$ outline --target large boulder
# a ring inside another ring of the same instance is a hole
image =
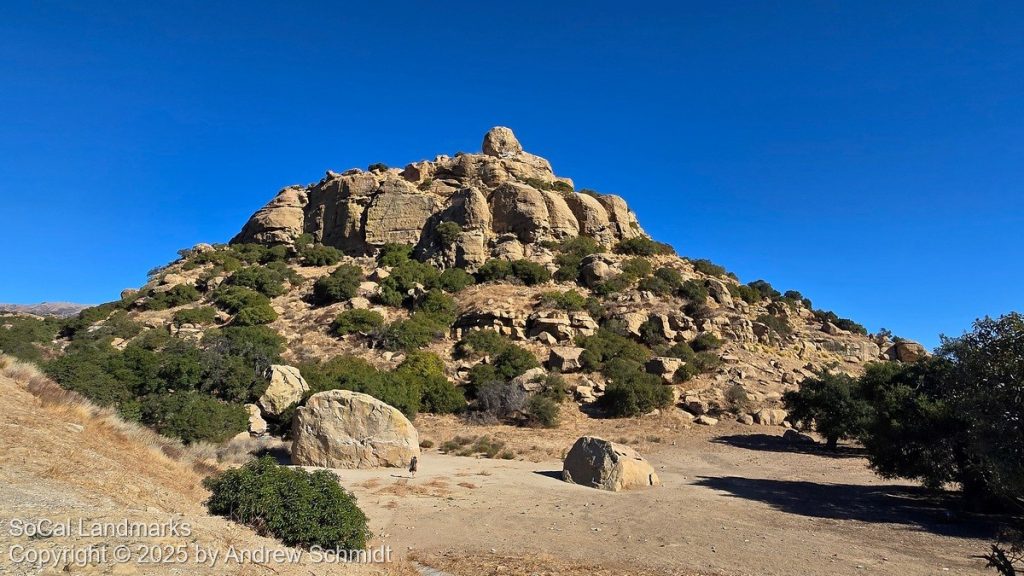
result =
[[[905,363],[913,363],[925,358],[930,355],[924,346],[917,342],[908,340],[900,340],[894,344],[889,355],[895,359]]]
[[[563,464],[563,479],[567,482],[616,492],[629,489],[659,485],[660,481],[652,466],[633,449],[597,437],[585,436],[578,439],[568,453]]]
[[[569,373],[579,371],[582,367],[582,362],[581,357],[585,349],[580,347],[558,346],[554,346],[550,350],[548,365],[551,369],[563,373]]]
[[[365,241],[370,244],[381,245],[388,243],[416,244],[420,238],[424,227],[430,216],[439,211],[441,202],[437,197],[411,188],[404,180],[390,180],[384,184],[382,192],[373,197],[366,211],[365,220]]]
[[[282,189],[269,203],[254,214],[232,242],[253,242],[267,244],[289,243],[303,233],[304,226],[304,210],[308,202],[307,191],[297,185]]]
[[[265,375],[269,382],[268,387],[257,403],[264,413],[272,415],[280,414],[289,407],[302,399],[303,395],[310,389],[308,385],[297,368],[285,365],[271,365]]]
[[[293,422],[292,462],[299,465],[339,468],[405,467],[420,453],[418,433],[409,420],[397,409],[369,395],[345,390],[332,390],[315,394],[296,412]]]
[[[498,126],[489,130],[485,135],[482,145],[482,150],[485,155],[503,158],[513,157],[523,152],[523,148],[510,128]]]
[[[494,232],[499,234],[506,233],[514,234],[522,243],[532,243],[544,237],[549,229],[549,214],[543,193],[529,186],[511,182],[500,185],[492,194],[490,200],[492,212],[492,224]]]

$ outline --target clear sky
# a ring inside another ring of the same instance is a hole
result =
[[[550,158],[557,174],[573,177],[578,186],[624,195],[652,237],[673,244],[682,255],[712,258],[748,281],[764,277],[780,290],[798,289],[823,308],[934,346],[938,333],[960,334],[975,317],[1022,309],[1024,274],[1024,3],[1020,2],[518,2],[3,2],[0,6],[0,302],[73,301],[95,303],[116,299],[121,288],[143,284],[147,270],[174,258],[176,250],[200,242],[225,242],[283,185],[317,181],[325,172],[382,161],[394,166],[444,153],[478,150],[483,133],[494,124],[512,126],[528,151]]]

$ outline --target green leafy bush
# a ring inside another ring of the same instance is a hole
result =
[[[814,317],[821,322],[830,322],[841,329],[860,334],[867,335],[867,329],[862,325],[850,319],[840,317],[831,311],[815,310]]]
[[[53,318],[41,318],[0,314],[0,351],[26,361],[33,362],[41,362],[48,354],[48,350],[59,332],[61,321]]]
[[[186,324],[205,325],[214,323],[217,317],[217,312],[215,308],[206,306],[189,308],[176,311],[173,315],[173,322],[179,326]]]
[[[698,259],[691,261],[691,263],[696,271],[708,275],[718,277],[724,277],[728,275],[726,270],[723,266],[718,265],[707,259]]]
[[[452,222],[442,222],[436,227],[435,231],[438,241],[442,246],[447,247],[453,246],[462,233],[462,228],[458,223]]]
[[[415,302],[413,310],[420,313],[428,314],[441,325],[448,326],[454,321],[457,315],[458,306],[456,302],[452,297],[440,290],[435,289],[427,292],[422,298]]]
[[[383,331],[380,337],[381,344],[388,350],[399,351],[399,350],[412,351],[426,346],[447,332],[448,326],[429,313],[423,312],[415,312],[409,318],[396,321],[387,326]]]
[[[238,286],[251,289],[271,298],[284,294],[285,290],[284,283],[289,280],[287,273],[280,269],[271,268],[270,266],[251,266],[239,269],[225,280],[225,284],[232,286]]]
[[[251,289],[239,286],[222,286],[215,291],[213,298],[213,302],[219,307],[233,314],[237,313],[243,309],[258,306],[271,304],[269,299],[262,294]]]
[[[566,291],[551,291],[545,292],[540,295],[540,301],[542,305],[568,311],[575,311],[582,310],[586,307],[587,299],[581,294],[575,290],[568,290]]]
[[[602,248],[596,240],[584,235],[563,240],[559,243],[553,245],[552,249],[556,252],[555,263],[559,268],[554,275],[554,279],[561,282],[576,282],[579,276],[581,261],[588,255],[602,252]]]
[[[381,314],[372,310],[354,309],[344,311],[338,314],[332,323],[330,329],[331,333],[340,336],[355,333],[368,333],[384,325],[384,319]]]
[[[362,269],[354,265],[341,265],[329,275],[317,279],[313,286],[312,299],[317,305],[325,305],[350,299],[358,293],[358,289],[363,277]]]
[[[648,259],[640,257],[626,259],[621,265],[621,269],[623,274],[632,279],[636,279],[643,278],[650,275],[654,268]]]
[[[577,338],[577,345],[585,349],[581,356],[581,361],[585,369],[592,371],[602,371],[607,363],[615,359],[629,360],[638,364],[645,362],[653,355],[648,348],[606,328],[600,328],[594,335]]]
[[[642,365],[635,361],[622,358],[614,358],[606,363],[602,371],[609,380],[605,393],[599,400],[599,405],[613,417],[629,417],[643,415],[655,409],[667,407],[672,401],[671,387],[662,385],[659,377],[645,372]]]
[[[870,414],[870,407],[859,395],[857,379],[845,374],[822,371],[814,377],[805,379],[798,390],[785,392],[782,398],[791,422],[798,427],[809,428],[813,426],[827,439],[827,446],[831,449],[835,449],[840,439],[856,437],[863,433]]]
[[[698,335],[690,344],[692,349],[697,352],[701,352],[720,348],[725,342],[713,334],[705,332]]]
[[[434,266],[414,260],[407,260],[393,267],[389,276],[381,281],[379,298],[382,303],[389,306],[402,306],[408,299],[407,293],[418,288],[418,284],[430,290],[439,286],[440,273]]]
[[[525,412],[533,423],[546,428],[553,428],[558,426],[559,420],[559,406],[557,402],[548,397],[541,395],[534,395],[527,400],[525,408]]]
[[[709,296],[708,290],[704,283],[696,280],[687,280],[681,284],[678,290],[679,295],[691,302],[700,304],[704,304]]]
[[[205,441],[220,443],[247,429],[248,414],[241,405],[227,403],[194,391],[185,391],[151,395],[143,399],[141,408],[142,422],[162,434],[179,438],[186,443]]]
[[[144,309],[149,310],[163,310],[194,302],[200,299],[201,295],[197,289],[193,286],[185,284],[179,284],[166,291],[160,292],[150,291],[144,305]]]
[[[530,286],[546,282],[551,279],[551,274],[545,267],[532,261],[523,259],[510,262],[505,260],[491,259],[484,263],[478,272],[478,276],[481,282],[506,280],[517,277],[523,284]]]
[[[676,253],[670,245],[658,242],[643,236],[620,241],[616,246],[614,251],[617,253],[639,256],[670,255]]]
[[[331,471],[321,470],[310,472],[277,464],[271,456],[265,456],[241,466],[204,479],[204,485],[212,493],[206,504],[210,514],[223,516],[251,527],[261,535],[277,538],[286,545],[308,548],[316,546],[325,549],[356,550],[364,549],[371,535],[367,518],[357,505],[356,498],[342,488],[337,477]]]
[[[780,335],[784,337],[792,334],[793,329],[787,320],[770,314],[761,314],[756,319],[756,321],[766,325]]]
[[[310,245],[302,248],[299,253],[300,262],[305,266],[324,266],[337,264],[342,258],[344,254],[338,249],[332,246],[318,245]]]
[[[462,268],[449,268],[440,273],[438,280],[438,286],[445,291],[451,293],[456,293],[474,284],[476,279]]]
[[[278,315],[276,311],[268,304],[261,304],[255,306],[244,308],[235,315],[232,321],[232,325],[243,326],[254,326],[267,324],[277,319]]]
[[[757,291],[760,295],[761,299],[776,300],[782,297],[781,293],[772,287],[771,284],[763,280],[756,280],[747,284],[751,288]]]
[[[412,255],[413,246],[405,244],[389,243],[381,247],[377,255],[378,263],[381,266],[397,266],[410,260]]]
[[[376,162],[378,163],[373,163],[368,166],[367,170],[370,172],[385,172],[389,170],[389,168],[386,163]]]
[[[489,355],[494,356],[513,344],[508,338],[493,330],[481,329],[466,332],[455,347],[455,357],[460,358],[477,358]]]

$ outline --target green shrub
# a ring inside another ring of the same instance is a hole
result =
[[[738,298],[750,304],[754,304],[759,303],[762,299],[762,294],[756,289],[748,285],[738,285],[728,284],[728,288],[731,294],[734,298]]]
[[[862,325],[850,319],[840,317],[831,311],[815,310],[814,317],[821,322],[830,322],[841,329],[860,334],[867,335],[867,329]]]
[[[415,312],[407,319],[396,321],[387,326],[383,331],[380,338],[382,344],[386,349],[396,351],[402,350],[411,351],[424,347],[443,335],[447,330],[448,326],[440,322],[433,315],[423,312]]]
[[[313,286],[312,299],[317,305],[325,305],[350,299],[356,295],[363,278],[363,270],[356,265],[341,265],[329,275],[317,279]]]
[[[492,362],[493,365],[498,374],[506,379],[511,379],[520,375],[533,368],[539,367],[540,365],[533,353],[518,345],[511,344],[499,352]]]
[[[532,261],[523,259],[510,262],[505,260],[491,259],[484,263],[478,272],[478,276],[481,282],[492,281],[499,281],[516,278],[526,285],[534,285],[546,282],[551,279],[551,274],[545,267]]]
[[[435,232],[439,243],[445,247],[452,247],[462,234],[462,228],[458,223],[452,222],[442,222],[436,227]]]
[[[696,271],[708,275],[718,277],[724,277],[728,274],[725,268],[719,265],[718,265],[707,259],[698,259],[691,261],[691,263]]]
[[[579,276],[581,261],[588,255],[601,252],[602,248],[598,242],[589,236],[578,236],[563,240],[559,243],[551,246],[556,253],[555,262],[558,268],[554,275],[554,279],[561,282],[576,282]]]
[[[340,336],[355,333],[368,333],[382,326],[384,322],[383,316],[379,313],[372,310],[354,309],[344,311],[338,314],[332,323],[330,329],[331,333]]]
[[[373,163],[368,166],[367,170],[371,172],[385,172],[389,170],[389,168],[386,163],[376,162],[378,163]]]
[[[457,293],[469,286],[475,284],[475,278],[470,274],[461,268],[449,268],[440,273],[438,280],[438,284],[440,288],[449,293]]]
[[[61,320],[53,318],[39,318],[28,316],[4,315],[0,314],[0,351],[26,361],[40,363],[45,357],[60,329]]]
[[[477,358],[488,355],[495,356],[513,343],[506,337],[493,330],[481,329],[466,332],[455,347],[455,357],[460,358]]]
[[[592,292],[601,297],[608,297],[627,290],[633,285],[634,279],[625,274],[620,274],[592,287]]]
[[[603,371],[609,381],[605,393],[599,400],[599,405],[613,417],[626,417],[639,416],[669,405],[672,399],[671,387],[662,385],[659,377],[645,372],[641,364],[631,360],[616,358],[607,363]]]
[[[551,189],[555,191],[564,192],[573,192],[574,190],[573,186],[567,182],[560,180],[556,180],[551,183]]]
[[[613,250],[617,253],[639,256],[670,255],[676,253],[670,245],[658,242],[643,236],[620,241]]]
[[[720,348],[725,342],[713,334],[705,332],[700,334],[694,338],[690,345],[693,350],[697,352],[701,352]]]
[[[739,384],[733,384],[724,392],[724,399],[730,412],[738,415],[749,412],[752,406],[752,402],[744,387]]]
[[[408,293],[414,289],[418,289],[420,285],[428,289],[436,288],[439,284],[440,273],[434,266],[413,260],[406,260],[392,268],[390,275],[381,281],[379,300],[387,306],[400,306],[406,302]]]
[[[693,303],[704,304],[709,296],[708,290],[704,283],[696,280],[687,280],[680,285],[678,292],[680,296]]]
[[[575,290],[568,290],[563,292],[559,291],[553,291],[545,292],[540,295],[540,301],[542,305],[568,311],[575,311],[582,310],[586,307],[587,299],[581,294]]]
[[[780,336],[785,337],[791,334],[793,330],[788,321],[780,317],[768,314],[761,314],[756,319],[756,321],[766,325],[780,335]]]
[[[179,438],[186,443],[201,441],[220,443],[247,429],[248,415],[243,406],[236,404],[229,404],[194,391],[185,391],[147,396],[142,402],[142,422],[163,435]]]
[[[238,286],[251,289],[271,298],[281,295],[285,292],[284,283],[287,279],[283,271],[266,266],[249,266],[238,270],[225,280],[225,284],[232,286]]]
[[[668,342],[664,336],[660,320],[652,318],[644,322],[639,328],[639,338],[642,343],[649,347],[656,347],[664,345]]]
[[[277,319],[278,315],[274,309],[268,304],[261,304],[240,309],[232,320],[232,324],[238,326],[256,326],[270,323]]]
[[[559,418],[559,406],[557,402],[543,395],[534,395],[526,402],[525,411],[531,422],[546,428],[553,428],[558,426]]]
[[[799,389],[785,392],[783,398],[790,422],[801,428],[814,428],[826,438],[829,449],[835,449],[839,439],[856,437],[862,433],[865,428],[870,411],[868,404],[859,396],[857,380],[849,375],[838,373],[831,373],[826,370],[819,373],[814,377],[803,380]]]
[[[413,246],[405,244],[389,243],[382,246],[378,252],[377,257],[379,266],[397,266],[410,260],[412,255]]]
[[[413,305],[413,310],[420,313],[428,314],[440,324],[447,326],[454,322],[457,315],[458,306],[454,299],[440,290],[435,289],[429,291]]]
[[[682,288],[683,284],[682,276],[677,270],[667,267],[660,267],[654,272],[654,276],[641,279],[638,289],[649,291],[661,295],[666,295],[676,293]]]
[[[357,505],[355,497],[343,489],[334,473],[324,470],[310,472],[277,464],[271,456],[265,456],[241,466],[204,479],[203,485],[212,493],[206,504],[210,514],[223,516],[251,527],[261,535],[277,538],[286,545],[308,548],[316,546],[324,549],[355,550],[364,549],[371,534],[366,516]]]
[[[173,322],[178,326],[185,324],[206,325],[214,323],[217,317],[217,312],[215,308],[206,306],[190,308],[176,311],[173,316]]]
[[[653,271],[653,267],[648,259],[640,257],[626,259],[621,265],[621,269],[623,274],[632,279],[636,279],[643,278],[650,275]]]
[[[233,314],[237,313],[243,309],[267,305],[271,304],[269,299],[262,294],[251,289],[239,286],[222,286],[217,289],[213,297],[214,304],[223,309]]]
[[[316,245],[310,245],[302,248],[299,253],[300,262],[305,266],[321,266],[334,265],[341,261],[343,254],[340,250],[332,246]]]
[[[149,296],[143,307],[147,310],[163,310],[194,302],[200,299],[201,295],[194,285],[179,284],[166,291],[158,293],[151,290]]]
[[[762,280],[757,280],[746,284],[751,288],[757,291],[762,299],[775,300],[779,299],[783,296],[766,281]]]
[[[603,371],[605,364],[615,359],[629,360],[639,364],[647,361],[652,355],[649,349],[624,336],[617,334],[606,328],[600,328],[594,335],[577,338],[577,345],[585,349],[581,356],[581,361],[585,369],[592,371]]]

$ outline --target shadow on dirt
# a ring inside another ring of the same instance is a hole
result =
[[[791,441],[780,436],[765,434],[740,434],[738,435],[721,436],[711,440],[712,442],[750,450],[776,452],[809,454],[832,458],[845,458],[866,457],[865,449],[857,446],[841,445],[834,450],[827,449],[823,443],[810,444]]]
[[[765,503],[782,512],[816,518],[905,525],[915,529],[948,536],[989,539],[994,535],[994,518],[959,513],[956,494],[931,491],[920,487],[893,485],[870,486],[845,484],[825,484],[803,481],[729,477],[702,477],[694,484],[727,493],[735,497]]]

